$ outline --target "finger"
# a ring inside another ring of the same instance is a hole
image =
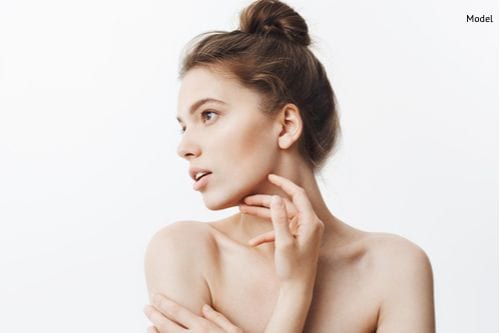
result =
[[[206,304],[202,307],[202,312],[205,317],[206,318],[210,320],[220,327],[226,332],[234,331],[233,330],[237,327],[231,323],[222,313],[218,312],[211,307],[210,305]]]
[[[148,305],[144,308],[144,312],[150,321],[155,325],[155,329],[161,333],[165,332],[174,333],[183,333],[187,330],[180,326],[176,323],[167,318],[160,312],[152,306]]]
[[[308,221],[312,218],[313,211],[312,206],[309,200],[306,195],[305,190],[294,183],[288,179],[274,174],[269,174],[268,179],[274,184],[278,186],[286,193],[292,198],[292,201],[296,206],[299,212],[303,214],[304,218]]]
[[[159,333],[161,332],[157,330],[155,326],[150,326],[147,331],[147,333]]]
[[[275,234],[274,230],[272,230],[270,231],[255,237],[249,240],[248,243],[251,246],[257,246],[261,244],[266,242],[270,242],[275,241]]]
[[[271,211],[269,208],[249,206],[245,205],[240,205],[239,208],[241,213],[257,216],[268,220],[272,222]],[[294,236],[296,234],[298,227],[298,216],[296,215],[292,217],[289,214],[289,226]],[[260,235],[253,238],[255,241],[259,237],[264,237],[265,242],[274,241],[274,233],[275,232],[271,231],[268,233],[272,233],[272,237],[270,238],[265,234]],[[249,240],[249,245],[255,246],[261,244],[250,244]]]
[[[272,195],[262,194],[257,194],[255,195],[251,195],[244,198],[243,202],[247,205],[251,205],[255,206],[257,205],[269,208],[271,203],[272,197]],[[289,217],[290,216],[292,216],[296,214],[297,210],[295,206],[290,200],[286,198],[281,198],[284,200]]]
[[[294,217],[289,224],[292,235],[297,235],[298,228],[299,226],[298,222],[298,218],[296,217]]]
[[[248,214],[260,217],[268,220],[271,221],[271,213],[269,208],[263,207],[252,206],[244,205],[240,205],[239,208],[242,213]]]
[[[252,215],[260,217],[267,220],[271,221],[270,204],[272,196],[269,196],[269,202],[264,204],[266,206],[253,206],[249,204],[241,204],[237,206],[242,214],[243,213]],[[293,218],[297,217],[297,210],[292,202],[285,198],[281,198],[285,201],[288,217],[293,219]]]
[[[196,322],[199,317],[184,307],[172,301],[163,295],[161,294],[155,294],[153,298],[153,305],[164,315],[168,318],[173,320],[177,322],[185,327],[190,327]]]
[[[275,245],[277,248],[283,245],[288,244],[293,241],[293,237],[291,234],[289,227],[288,218],[284,203],[281,197],[277,195],[274,195],[271,204],[271,213],[274,231],[275,233]]]
[[[265,233],[257,236],[253,238],[248,241],[248,245],[254,247],[267,242],[271,242],[275,241],[275,234],[274,229],[270,231]],[[297,233],[298,226],[297,221],[297,219],[294,219],[289,223],[289,227],[292,235],[295,236]]]

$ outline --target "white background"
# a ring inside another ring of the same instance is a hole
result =
[[[199,192],[192,191],[186,163],[175,154],[180,135],[175,117],[179,57],[183,47],[194,35],[209,30],[235,30],[238,14],[248,1],[180,1],[175,3],[164,1],[2,1],[0,5],[0,332],[143,332],[149,324],[141,309],[148,302],[143,270],[143,253],[152,234],[168,223],[188,219],[207,221],[235,213],[237,208],[213,212],[205,208]],[[332,212],[351,225],[364,230],[397,233],[422,247],[430,257],[434,271],[437,332],[498,332],[497,172],[498,134],[498,23],[466,23],[466,14],[492,15],[495,21],[499,20],[496,1],[425,0],[421,1],[316,1],[294,0],[288,2],[304,16],[317,45],[313,49],[326,66],[339,101],[343,134],[339,149],[321,175],[319,184]]]

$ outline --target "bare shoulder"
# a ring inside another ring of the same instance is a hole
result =
[[[404,279],[411,276],[422,278],[423,276],[427,278],[432,277],[432,268],[430,260],[426,252],[420,246],[406,238],[396,234],[381,232],[372,232],[367,234],[364,241],[366,250],[370,253],[370,257],[374,268],[374,276],[379,278],[390,288],[390,281],[396,282],[397,279]]]
[[[405,265],[428,265],[430,269],[430,261],[425,251],[415,243],[404,237],[396,234],[381,232],[371,232],[366,238],[367,244],[374,254],[374,260],[377,260],[377,264],[387,268],[390,266],[402,268]]]
[[[163,227],[153,235],[147,246],[144,260],[146,280],[149,293],[160,292],[180,304],[198,313],[204,303],[210,304],[211,296],[206,279],[206,271],[211,262],[210,249],[213,238],[204,222],[190,221],[178,221]]]
[[[377,332],[434,332],[435,326],[434,320],[433,275],[431,262],[425,251],[415,243],[399,235],[388,233],[371,233],[367,241],[372,252],[372,257],[375,269],[373,276],[374,281],[378,287],[380,303]],[[413,326],[408,327],[411,322]]]
[[[214,244],[214,239],[207,224],[203,222],[184,220],[186,221],[178,221],[165,226],[154,234],[148,244],[146,252],[146,259],[159,256],[165,259],[192,263],[191,259],[199,257],[198,266],[207,260],[202,261],[200,255],[209,253]]]
[[[156,232],[151,239],[148,245],[148,249],[150,248],[155,249],[169,247],[174,247],[179,255],[184,250],[190,253],[196,249],[202,249],[210,246],[213,241],[213,237],[206,222],[202,222],[187,220],[183,220],[172,223],[165,226]]]

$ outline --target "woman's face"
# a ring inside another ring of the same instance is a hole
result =
[[[179,93],[177,117],[183,131],[182,137],[178,147],[178,154],[189,162],[189,167],[201,168],[211,172],[204,181],[205,185],[198,189],[202,194],[206,206],[212,210],[223,209],[237,205],[245,196],[257,193],[267,185],[267,174],[272,173],[278,161],[279,152],[278,139],[280,130],[279,125],[260,111],[261,95],[241,85],[234,79],[204,67],[195,67],[187,72],[182,81]],[[190,177],[186,169],[185,177]]]

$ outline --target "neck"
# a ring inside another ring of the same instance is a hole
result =
[[[316,215],[325,225],[322,243],[322,248],[327,241],[328,245],[334,247],[343,245],[346,241],[353,229],[341,221],[332,214],[328,208],[321,194],[314,174],[310,168],[292,163],[286,165],[293,166],[272,172],[288,179],[304,189]],[[243,240],[248,240],[273,229],[272,221],[252,215],[240,213],[233,217],[236,221],[235,226],[238,233]],[[266,184],[263,185],[256,194],[276,194],[291,199],[289,195],[284,192],[275,185],[266,180]],[[259,249],[264,252],[270,252],[269,255],[273,255],[274,244],[269,243],[258,246]]]

